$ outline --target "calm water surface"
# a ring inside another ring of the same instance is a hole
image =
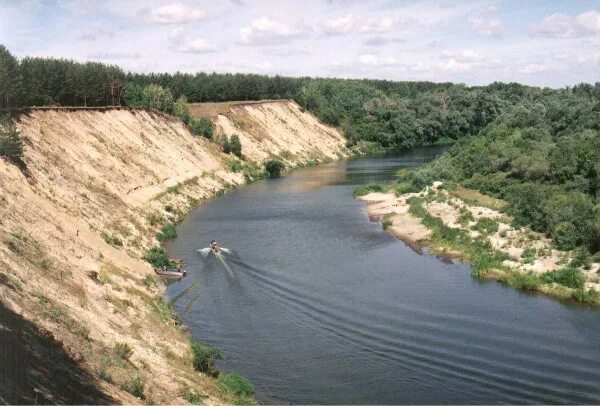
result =
[[[369,182],[391,181],[398,166],[416,166],[433,158],[440,150],[424,149],[401,156],[359,159],[303,169],[281,179],[261,181],[212,200],[193,212],[178,229],[179,237],[168,247],[171,256],[184,258],[189,276],[169,286],[168,293],[194,337],[220,349],[224,356],[218,367],[240,372],[254,383],[259,401],[270,403],[384,404],[399,403],[600,403],[600,310],[561,303],[545,297],[525,294],[494,282],[481,282],[472,278],[467,264],[447,264],[432,256],[419,255],[368,220],[362,202],[351,198],[354,187]],[[223,262],[212,256],[204,260],[195,250],[206,246],[214,238],[235,252]]]

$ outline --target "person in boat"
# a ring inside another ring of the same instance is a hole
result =
[[[221,249],[218,243],[214,240],[212,240],[210,244],[210,247],[214,253],[220,253],[221,251]]]

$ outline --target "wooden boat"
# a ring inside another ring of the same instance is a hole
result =
[[[168,269],[164,267],[162,268],[154,268],[154,271],[158,274],[165,276],[176,277],[182,277],[186,276],[186,272],[185,270],[177,269]]]

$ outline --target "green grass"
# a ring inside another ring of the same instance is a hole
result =
[[[537,291],[542,283],[539,277],[538,277],[532,273],[513,272],[509,272],[502,276],[499,281],[507,284],[512,287],[524,290]]]
[[[136,397],[144,400],[144,393],[145,385],[139,377],[135,377],[126,382],[120,385],[122,389]]]
[[[377,192],[383,192],[383,190],[382,186],[375,184],[369,184],[367,185],[361,186],[354,190],[353,195],[353,197],[357,197],[366,195],[370,193]]]
[[[480,218],[472,228],[472,229],[480,232],[485,235],[492,234],[498,231],[499,225],[498,221],[490,218]]]
[[[418,188],[414,187],[411,183],[407,182],[399,182],[398,184],[394,185],[393,190],[396,196],[399,196],[408,193],[415,193],[420,191]]]
[[[158,241],[163,242],[177,237],[177,232],[175,227],[172,223],[168,223],[162,227],[160,232],[157,236]]]
[[[557,283],[564,286],[575,289],[583,289],[585,283],[585,279],[581,271],[575,268],[567,267],[544,273],[540,277],[543,283]]]
[[[182,398],[186,400],[189,403],[195,405],[201,405],[206,397],[206,396],[198,392],[192,391],[194,390],[186,389],[182,394]]]
[[[252,384],[246,378],[239,374],[235,373],[220,373],[218,379],[218,383],[221,388],[225,391],[237,395],[252,395],[254,392],[254,388]]]
[[[198,341],[191,341],[192,357],[192,364],[194,369],[208,374],[215,375],[217,372],[214,365],[214,360],[221,359],[221,355],[219,350],[206,345]]]
[[[474,221],[475,219],[471,211],[464,207],[459,208],[459,214],[458,221],[461,226],[465,227],[467,226],[469,222]]]
[[[594,289],[585,290],[585,288],[579,288],[572,292],[571,297],[576,300],[583,303],[593,303],[597,302],[600,298],[600,294]]]
[[[432,215],[423,207],[423,198],[414,197],[407,200],[410,205],[409,212],[413,215],[420,218],[423,224],[432,231],[429,241],[430,245],[434,248],[441,248],[448,249],[459,252],[470,262],[473,276],[477,277],[481,277],[491,270],[504,270],[508,268],[502,262],[512,258],[508,254],[503,252],[494,250],[488,242],[482,238],[472,239],[466,230],[459,229],[446,226],[440,218]]]
[[[119,343],[115,343],[113,350],[116,356],[124,360],[129,360],[131,356],[133,353],[133,349],[126,343],[121,343],[117,342]]]
[[[536,249],[532,247],[524,248],[521,258],[525,264],[533,264],[535,260],[536,253]]]
[[[149,288],[155,285],[156,285],[156,280],[153,275],[146,275],[142,282],[143,282],[144,285]]]

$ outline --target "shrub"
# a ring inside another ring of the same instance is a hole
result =
[[[383,190],[382,186],[375,184],[369,184],[367,185],[361,186],[354,190],[353,195],[353,197],[357,197],[366,195],[370,193],[377,192],[382,192]]]
[[[470,221],[474,221],[475,220],[473,215],[471,211],[464,207],[460,207],[458,221],[463,227],[467,226]]]
[[[242,145],[239,138],[236,134],[233,134],[230,139],[229,141],[231,152],[239,158],[242,159],[243,155],[242,154]]]
[[[193,134],[202,136],[208,139],[212,139],[214,134],[214,125],[210,119],[205,117],[203,117],[198,120],[191,119],[189,123],[190,130]]]
[[[122,389],[136,397],[144,400],[144,393],[145,385],[138,376],[126,382],[121,385],[121,389]]]
[[[170,223],[163,226],[160,233],[157,236],[158,241],[162,241],[161,242],[176,238],[177,234],[175,226]]]
[[[414,187],[412,183],[408,182],[400,182],[394,186],[394,192],[396,196],[399,196],[403,194],[419,192],[421,190],[415,187]]]
[[[13,162],[18,162],[22,159],[23,153],[23,143],[21,135],[17,130],[15,124],[9,114],[0,117],[0,157],[3,157]]]
[[[594,289],[585,290],[584,288],[579,288],[581,289],[577,289],[573,292],[571,297],[576,300],[583,303],[591,303],[596,302],[600,298],[600,294]]]
[[[187,102],[186,96],[182,96],[176,100],[173,106],[173,114],[179,118],[180,118],[182,122],[188,125],[192,119]]]
[[[235,373],[223,373],[219,375],[218,380],[219,385],[226,391],[238,395],[252,395],[254,392],[254,388],[252,384],[244,377],[239,374]]]
[[[533,263],[535,259],[536,252],[535,248],[532,247],[524,248],[521,258],[525,264],[533,264]]]
[[[494,233],[498,231],[499,225],[498,221],[495,220],[490,218],[480,218],[477,222],[472,228],[481,232],[485,234],[490,234]]]
[[[554,245],[559,249],[564,250],[570,250],[576,247],[578,243],[577,232],[576,227],[572,223],[568,222],[562,222],[557,224],[552,232],[552,237]]]
[[[154,276],[150,275],[146,275],[144,279],[143,278],[143,283],[146,287],[150,288],[152,286],[156,284],[156,280],[155,280]]]
[[[269,177],[274,178],[280,177],[282,171],[285,167],[285,166],[282,161],[276,160],[270,160],[265,163],[265,170],[269,173]]]
[[[226,154],[230,154],[231,152],[231,144],[229,139],[225,134],[223,141],[222,148],[224,153]]]
[[[514,272],[509,274],[506,276],[499,279],[499,281],[506,283],[512,287],[524,290],[530,290],[534,291],[538,289],[542,281],[535,274],[529,273]]]
[[[214,376],[218,373],[215,368],[214,363],[214,359],[221,359],[221,355],[218,349],[210,347],[200,342],[196,341],[192,341],[191,348],[192,346],[192,362],[194,369]]]
[[[579,289],[583,288],[585,281],[583,274],[577,269],[568,267],[544,273],[539,278],[545,283],[557,283],[564,286],[572,288]]]
[[[116,343],[113,350],[114,350],[115,355],[124,360],[129,360],[133,352],[132,348],[126,343]]]
[[[170,261],[168,256],[165,251],[161,248],[157,247],[152,247],[146,254],[143,259],[150,263],[154,268],[159,268],[164,266],[168,268],[175,268],[175,264]]]
[[[182,394],[182,398],[186,400],[188,403],[196,405],[201,405],[206,397],[206,396],[200,393],[187,389]]]
[[[389,227],[393,225],[393,223],[390,219],[386,219],[382,222],[382,226],[383,230],[387,230]]]
[[[577,268],[581,267],[585,269],[590,269],[592,262],[592,258],[589,252],[586,248],[582,247],[574,251],[574,256],[570,263],[571,267]]]

